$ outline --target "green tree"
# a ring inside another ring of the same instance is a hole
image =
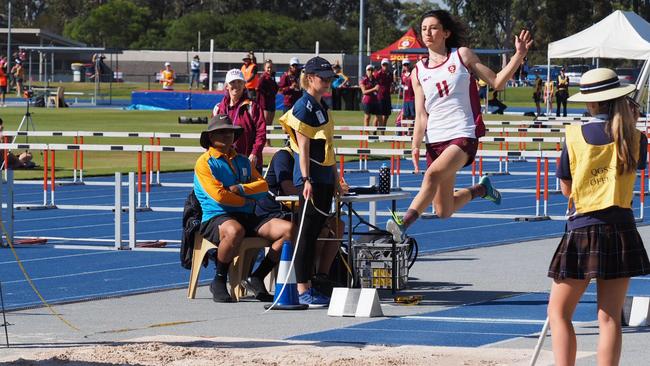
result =
[[[167,49],[180,50],[188,50],[196,48],[197,44],[198,32],[201,32],[201,49],[208,49],[209,45],[209,38],[214,38],[218,40],[225,31],[225,17],[218,17],[206,12],[195,12],[184,16],[171,22],[167,28],[165,45]]]
[[[135,44],[142,34],[144,34],[148,28],[150,16],[150,12],[148,8],[135,5],[133,2],[126,0],[112,0],[107,3],[97,7],[90,12],[87,17],[77,17],[64,27],[64,35],[69,37],[92,45],[109,47],[128,48]]]
[[[400,17],[402,26],[406,28],[412,27],[419,34],[419,25],[420,17],[426,12],[431,10],[435,10],[439,9],[439,5],[434,3],[429,0],[424,0],[420,2],[409,2],[401,4]]]

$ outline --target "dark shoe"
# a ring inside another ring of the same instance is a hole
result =
[[[226,283],[218,280],[215,278],[211,283],[209,288],[213,296],[213,301],[219,303],[229,303],[234,301],[228,292],[226,287]]]
[[[242,284],[246,290],[252,293],[256,299],[262,302],[273,302],[274,296],[268,293],[264,284],[262,280],[257,277],[252,276],[245,279],[247,280],[242,281]]]
[[[331,297],[334,285],[335,285],[333,281],[329,279],[328,275],[324,273],[317,273],[312,277],[311,282],[312,287],[322,294],[328,297]]]

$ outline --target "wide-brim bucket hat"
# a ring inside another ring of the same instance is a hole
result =
[[[636,87],[634,84],[625,85],[621,85],[618,76],[613,70],[606,68],[598,68],[586,72],[582,76],[580,82],[580,92],[571,96],[567,101],[574,102],[598,102],[610,100],[622,97],[634,91]]]
[[[208,149],[211,145],[209,135],[210,132],[214,131],[218,131],[229,130],[234,132],[234,142],[238,139],[243,132],[243,128],[240,126],[234,126],[231,120],[228,115],[224,114],[219,114],[212,117],[208,123],[208,126],[206,130],[201,132],[200,139],[200,144],[204,149]]]

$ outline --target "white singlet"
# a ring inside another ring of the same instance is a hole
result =
[[[462,61],[457,49],[452,49],[447,58],[443,63],[433,68],[429,67],[421,59],[416,65],[418,80],[423,90],[425,101],[425,109],[428,114],[425,142],[430,143],[441,142],[463,137],[468,138],[476,138],[475,129],[475,117],[472,111],[470,95],[470,88],[476,88],[469,71]]]

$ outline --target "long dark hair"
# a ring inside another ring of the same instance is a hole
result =
[[[605,128],[606,133],[611,137],[616,145],[617,161],[617,173],[632,172],[636,171],[639,151],[638,134],[636,134],[636,118],[628,102],[626,97],[620,97],[603,103],[608,104],[610,117],[606,123]]]
[[[435,17],[440,22],[444,30],[450,31],[450,36],[445,41],[445,45],[448,49],[453,48],[458,48],[463,46],[467,46],[467,28],[462,22],[447,11],[443,10],[433,10],[425,13],[420,18],[418,35],[420,39],[419,39],[422,43],[422,24],[425,19],[431,17]]]

